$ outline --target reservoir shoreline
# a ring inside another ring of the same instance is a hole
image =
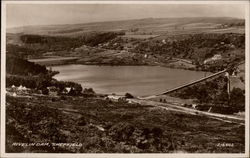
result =
[[[121,66],[108,66],[92,65],[72,64],[67,65],[51,66],[52,70],[61,72],[54,77],[55,79],[65,81],[70,81],[80,83],[83,87],[92,88],[100,93],[109,94],[115,93],[121,95],[127,92],[138,96],[142,96],[158,94],[168,89],[174,88],[178,86],[200,78],[205,76],[209,74],[208,72],[185,70],[181,69],[176,69],[159,66]],[[73,73],[78,75],[72,75]]]

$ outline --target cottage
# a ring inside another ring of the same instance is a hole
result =
[[[210,59],[214,60],[218,60],[222,59],[222,56],[220,54],[216,54]]]
[[[15,97],[18,95],[14,92],[12,96]]]
[[[47,52],[42,55],[46,56],[49,56],[53,55],[54,52]]]
[[[46,88],[50,91],[48,92],[57,92],[58,89],[54,86],[50,86],[52,87],[48,87]]]
[[[29,89],[24,86],[20,85],[17,89],[19,91],[25,91]]]
[[[213,61],[221,60],[222,58],[223,57],[219,54],[215,54],[213,57],[209,58],[204,61],[204,64],[210,64],[215,62]]]
[[[192,104],[192,108],[196,109],[197,105],[198,104]]]
[[[116,102],[121,101],[125,99],[124,96],[113,95],[109,95],[105,98],[111,100],[111,101],[115,101]]]
[[[71,89],[71,87],[67,87],[65,88],[67,92],[68,93],[69,93]]]
[[[166,40],[164,38],[162,41],[163,44],[166,44]]]

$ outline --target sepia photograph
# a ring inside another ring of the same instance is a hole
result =
[[[245,158],[249,157],[249,1],[96,1],[2,1],[1,80],[1,157],[52,157],[80,156],[102,157],[117,156],[128,156],[181,157],[191,156],[200,157],[235,157]]]

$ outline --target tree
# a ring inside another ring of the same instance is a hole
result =
[[[239,88],[233,88],[233,89],[230,94],[230,105],[234,107],[239,108],[240,111],[243,110],[241,111],[245,110],[245,94],[244,90],[242,90]]]
[[[83,93],[88,94],[95,94],[94,90],[91,88],[85,88],[83,91]]]
[[[128,93],[126,93],[125,96],[125,98],[134,98],[134,96],[132,94]]]
[[[47,95],[49,94],[49,90],[48,89],[44,87],[42,90],[42,94]]]

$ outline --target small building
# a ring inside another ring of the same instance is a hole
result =
[[[220,54],[216,54],[210,59],[214,60],[218,60],[222,59],[222,56]]]
[[[20,85],[17,89],[19,91],[25,91],[29,89],[24,86]]]
[[[49,94],[53,96],[56,96],[59,90],[59,89],[54,86],[50,86],[52,87],[47,87],[48,91],[49,89]]]
[[[192,104],[192,108],[196,109],[197,105],[198,104]]]
[[[71,91],[71,87],[65,87],[62,92],[63,94],[67,94]]]
[[[48,87],[46,88],[50,91],[48,92],[57,92],[59,90],[54,86],[50,86],[52,87]]]
[[[117,102],[126,101],[126,98],[124,96],[116,95],[109,95],[105,98],[108,99],[109,99],[109,100]]]
[[[213,57],[209,58],[204,61],[204,64],[207,64],[214,63],[214,61],[221,60],[222,58],[223,57],[219,54],[215,54]]]

